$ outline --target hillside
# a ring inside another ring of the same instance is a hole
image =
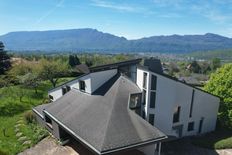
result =
[[[4,42],[5,45],[8,50],[21,51],[33,50],[50,51],[83,51],[112,52],[157,52],[180,53],[185,53],[197,51],[205,51],[221,49],[228,49],[232,48],[232,39],[218,35],[214,34],[208,33],[204,35],[185,35],[155,36],[133,40],[128,40],[124,37],[120,37],[107,33],[100,32],[94,29],[85,28],[87,29],[56,30],[46,31],[31,31],[11,32],[7,34],[0,36],[0,40]]]

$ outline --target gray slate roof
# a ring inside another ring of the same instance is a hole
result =
[[[133,82],[123,76],[117,75],[107,82],[92,95],[81,92],[78,90],[72,90],[56,101],[52,103],[45,108],[45,112],[52,116],[77,135],[79,140],[80,140],[99,154],[102,154],[117,150],[126,147],[130,147],[146,143],[154,143],[154,141],[166,137],[164,134],[144,120],[139,116],[128,108],[129,93],[137,93],[142,91]]]

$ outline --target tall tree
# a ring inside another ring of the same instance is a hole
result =
[[[209,82],[205,85],[204,90],[205,90],[213,94],[220,96],[222,100],[221,100],[219,112],[219,116],[220,122],[228,127],[232,128],[232,63],[228,64],[226,64],[217,70],[215,73],[211,74]]]
[[[200,66],[197,61],[193,61],[190,65],[190,68],[189,68],[191,72],[196,73],[200,73],[201,69]]]
[[[56,85],[59,79],[65,75],[67,74],[68,70],[68,68],[66,64],[61,62],[62,61],[53,61],[55,60],[49,61],[45,59],[41,59],[39,65],[40,63],[39,70],[39,74],[41,78],[41,79],[48,80],[52,83],[53,87],[56,87]]]
[[[0,75],[4,74],[11,66],[10,58],[6,51],[4,50],[5,46],[4,46],[3,42],[0,41]]]
[[[75,67],[77,65],[81,64],[79,58],[78,59],[77,55],[69,55],[69,64],[71,67]]]
[[[214,70],[215,70],[221,66],[221,60],[218,58],[213,58],[211,61],[211,69]]]

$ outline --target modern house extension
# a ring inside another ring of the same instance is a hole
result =
[[[161,148],[161,143],[169,138],[178,138],[210,132],[215,129],[220,99],[200,89],[193,87],[174,78],[170,77],[163,73],[162,66],[159,60],[151,58],[144,60],[144,64],[140,65],[141,59],[136,59],[117,63],[94,67],[91,68],[81,76],[53,89],[48,92],[50,98],[52,102],[38,106],[33,109],[39,123],[45,127],[57,138],[62,141],[71,138],[91,151],[95,154],[118,154],[129,150],[138,150],[148,155],[160,154]]]

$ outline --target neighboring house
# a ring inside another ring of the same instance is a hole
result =
[[[201,90],[188,85],[164,74],[162,68],[160,61],[156,59],[146,59],[143,66],[139,65],[141,59],[136,59],[117,63],[90,68],[89,72],[56,88],[49,91],[49,97],[53,102],[35,107],[33,110],[36,114],[38,121],[49,130],[61,141],[69,138],[73,138],[85,146],[96,154],[106,154],[119,153],[127,150],[136,149],[141,151],[148,155],[160,154],[161,147],[161,143],[168,138],[177,138],[205,133],[212,131],[215,129],[219,104],[219,98]]]

